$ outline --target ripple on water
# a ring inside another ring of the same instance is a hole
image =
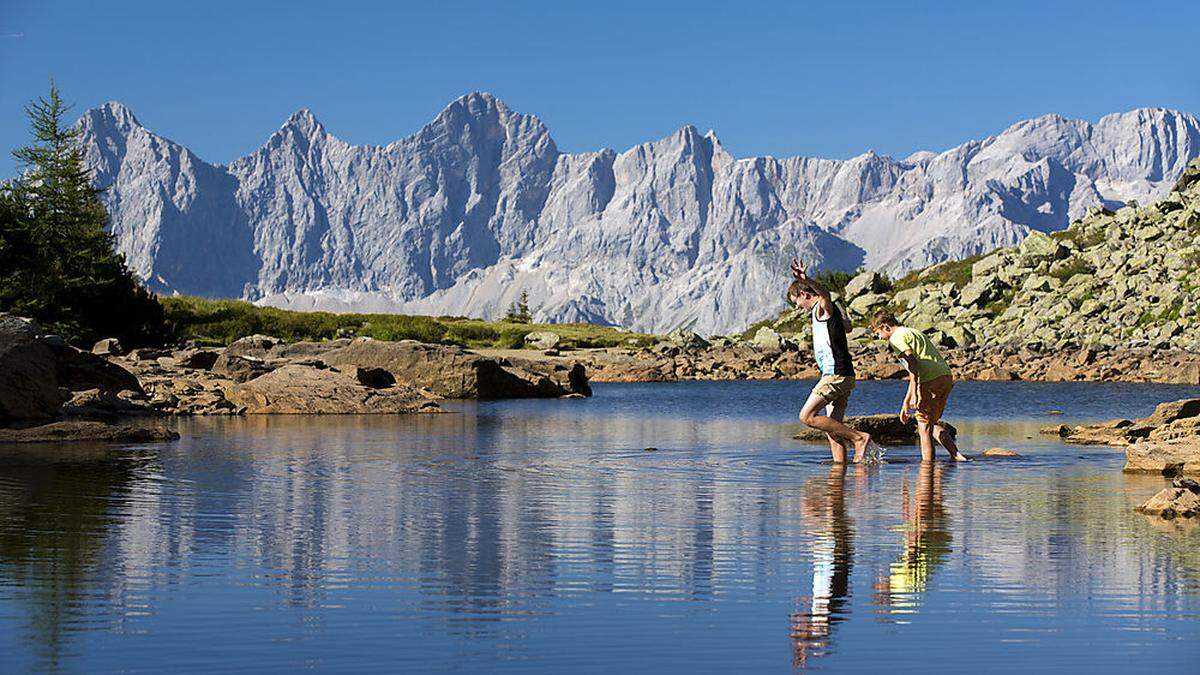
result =
[[[1035,432],[1046,423],[1146,414],[1156,402],[1200,393],[1179,388],[962,383],[950,408],[968,454],[997,445],[1020,451],[1021,460],[919,465],[912,447],[889,450],[890,464],[872,468],[831,466],[826,446],[792,441],[802,382],[600,386],[589,401],[521,401],[461,405],[455,414],[414,418],[333,418],[182,420],[179,444],[114,450],[4,451],[0,474],[0,644],[13,670],[230,669],[573,671],[784,670],[796,667],[875,672],[883,668],[1120,670],[1133,659],[1144,669],[1182,670],[1200,641],[1200,540],[1196,530],[1160,531],[1131,507],[1163,485],[1162,478],[1123,476],[1119,451],[1067,446]],[[890,410],[899,398],[897,383],[865,383],[853,403],[863,414]],[[1066,413],[1047,422],[1041,411],[1052,407]]]

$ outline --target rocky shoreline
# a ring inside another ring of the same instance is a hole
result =
[[[72,347],[56,336],[43,334],[35,321],[0,313],[0,368],[6,375],[0,382],[0,425],[42,423],[42,427],[0,429],[0,443],[168,439],[147,427],[123,427],[78,421],[92,419],[112,420],[127,416],[291,414],[398,414],[442,412],[441,400],[543,397],[582,398],[592,395],[585,369],[577,363],[564,364],[513,358],[490,358],[456,347],[408,341],[390,342],[362,338],[290,343],[260,334],[238,340],[225,348],[140,348],[126,352],[115,339],[100,340],[89,353]]]
[[[660,382],[690,380],[790,380],[818,378],[819,374],[809,352],[787,336],[767,335],[759,331],[760,340],[736,341],[721,337],[711,342],[695,336],[675,334],[648,348],[617,348],[538,352],[510,350],[478,350],[481,354],[501,356],[516,354],[551,363],[583,365],[591,382]],[[1060,382],[1064,381],[1137,382],[1200,385],[1200,354],[1190,351],[1148,348],[1130,348],[1049,350],[1027,347],[979,347],[945,347],[942,352],[959,380]],[[861,344],[852,345],[859,380],[904,378],[904,369],[882,344]]]

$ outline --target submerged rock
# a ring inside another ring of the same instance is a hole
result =
[[[1018,458],[1022,457],[1019,453],[1005,448],[994,447],[984,450],[982,454],[983,457],[996,458]]]
[[[121,425],[115,425],[91,421],[63,421],[21,429],[0,429],[0,443],[116,442],[153,442],[174,440],[180,438],[177,433],[163,428]]]
[[[1171,487],[1165,488],[1134,509],[1139,512],[1160,517],[1166,519],[1200,517],[1200,483],[1188,478],[1176,478]]]

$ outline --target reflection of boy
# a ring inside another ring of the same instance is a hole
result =
[[[852,538],[846,513],[844,482],[847,465],[840,463],[831,466],[830,473],[820,494],[808,494],[802,504],[802,512],[819,524],[814,534],[812,592],[808,610],[791,614],[791,637],[793,641],[793,665],[803,665],[809,656],[825,654],[831,637],[832,625],[843,618],[843,607],[849,595],[851,566],[853,553]]]
[[[909,386],[900,411],[901,422],[907,423],[910,410],[914,408],[923,461],[933,461],[935,438],[949,453],[952,459],[964,462],[968,458],[958,450],[952,434],[941,420],[949,395],[954,384],[951,371],[934,343],[920,331],[900,325],[891,313],[883,311],[876,314],[872,322],[872,328],[879,339],[887,340],[892,349],[898,352],[909,375]]]

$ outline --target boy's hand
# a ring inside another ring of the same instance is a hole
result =
[[[909,412],[912,407],[912,403],[909,397],[907,395],[902,403],[902,407],[900,413],[900,420],[902,424],[907,424],[909,417]]]
[[[790,265],[793,276],[796,280],[802,280],[807,278],[806,266],[800,263],[797,258],[793,257]]]

